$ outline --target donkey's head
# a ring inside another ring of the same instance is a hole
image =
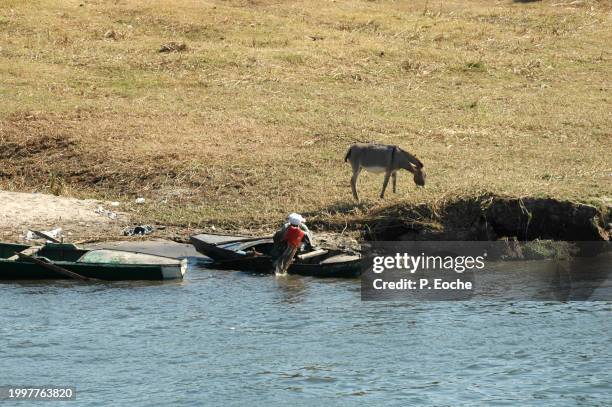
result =
[[[399,160],[401,161],[401,167],[402,167],[413,173],[413,179],[416,185],[423,187],[425,186],[425,180],[426,176],[423,163],[416,157],[408,152],[400,148]]]
[[[425,172],[422,165],[419,167],[415,167],[413,173],[413,179],[416,185],[423,187],[425,186],[426,173]]]

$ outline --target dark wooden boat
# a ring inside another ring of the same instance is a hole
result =
[[[273,259],[271,255],[274,244],[271,237],[253,238],[242,236],[234,236],[207,234],[199,234],[191,237],[191,242],[197,251],[209,257],[213,260],[212,268],[231,270],[248,271],[260,273],[274,273]],[[323,249],[315,249],[308,252],[298,254],[287,272],[291,274],[319,277],[354,278],[359,276],[362,271],[362,260],[359,254],[339,250]]]
[[[187,261],[147,254],[107,249],[92,250],[82,249],[72,244],[54,243],[48,243],[42,247],[5,243],[0,243],[0,280],[23,280],[64,279],[69,278],[38,262],[34,262],[25,258],[19,258],[18,253],[23,253],[61,268],[88,278],[103,280],[155,280],[182,279],[187,269]]]

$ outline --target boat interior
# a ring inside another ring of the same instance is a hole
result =
[[[340,262],[346,262],[360,259],[359,254],[351,254],[337,250],[331,250],[318,248],[313,250],[297,254],[295,261],[304,264],[328,264]],[[270,241],[265,242],[239,243],[233,243],[226,245],[222,245],[223,248],[236,251],[249,257],[258,256],[270,256],[274,247],[274,243]]]
[[[53,261],[64,261],[73,262],[78,260],[84,254],[88,252],[88,250],[80,249],[72,244],[64,244],[48,243],[42,247],[16,244],[4,243],[0,245],[0,259],[9,260],[18,260],[17,252],[23,253],[30,256],[44,257]]]

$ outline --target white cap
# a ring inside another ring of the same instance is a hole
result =
[[[306,221],[305,220],[300,214],[295,213],[291,213],[288,217],[288,220],[291,225],[298,226],[302,223]]]

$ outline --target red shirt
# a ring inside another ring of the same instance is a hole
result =
[[[285,234],[284,239],[288,244],[290,246],[295,248],[299,248],[305,233],[298,227],[291,225],[287,230]]]

